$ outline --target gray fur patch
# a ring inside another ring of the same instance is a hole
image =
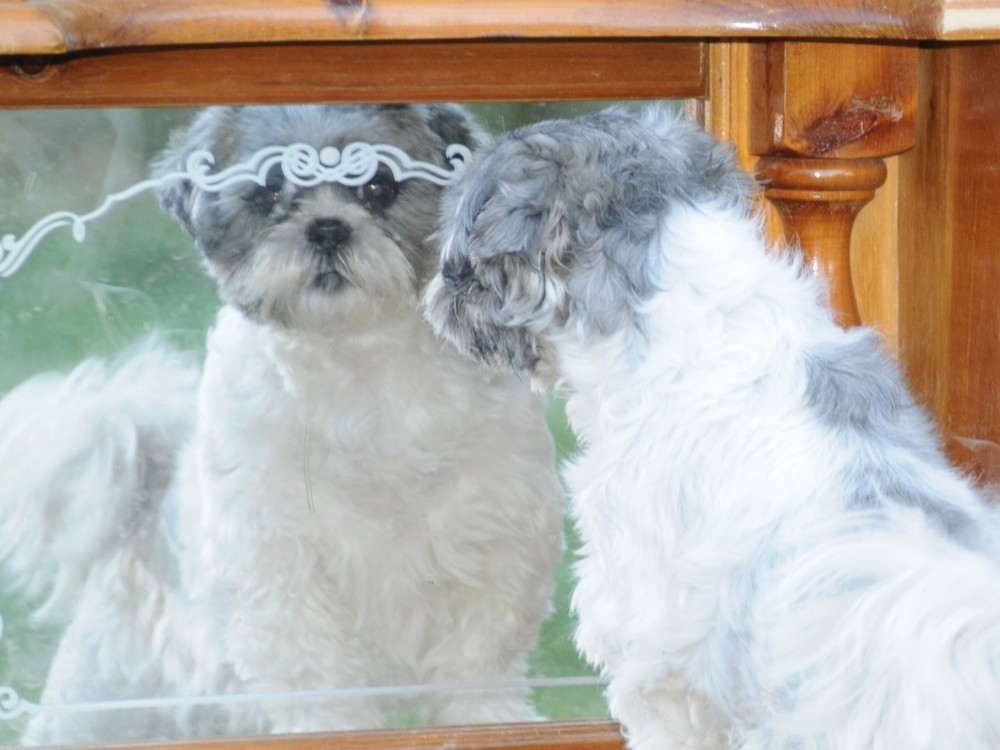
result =
[[[868,461],[851,467],[845,477],[845,484],[849,489],[847,508],[853,510],[876,510],[892,503],[919,510],[933,523],[957,540],[971,544],[978,536],[976,523],[965,511],[947,503],[941,498],[930,494],[906,468],[896,463]]]
[[[806,363],[807,371],[806,403],[823,425],[848,439],[855,437],[863,448],[864,457],[848,467],[843,478],[848,493],[847,507],[859,510],[875,510],[893,503],[917,509],[949,534],[963,541],[969,541],[976,536],[974,520],[963,510],[928,492],[904,459],[911,456],[921,462],[942,466],[946,463],[934,425],[923,408],[915,402],[898,370],[883,350],[879,337],[870,332],[858,331],[844,344],[833,344],[814,351]]]
[[[459,183],[446,191],[443,215],[442,296],[463,296],[462,301],[429,300],[428,313],[437,328],[467,351],[509,342],[496,331],[484,338],[484,329],[516,328],[523,332],[516,339],[536,353],[545,346],[539,341],[557,327],[572,326],[579,336],[608,335],[640,325],[638,310],[655,292],[662,252],[656,241],[662,223],[676,205],[709,201],[745,206],[753,183],[737,166],[730,151],[697,125],[656,110],[641,118],[615,109],[577,119],[545,121],[513,132],[476,158]],[[507,364],[534,361],[524,352],[518,352]],[[507,359],[513,352],[508,348],[490,359]]]
[[[917,408],[899,374],[883,352],[878,340],[867,332],[845,344],[840,343],[813,351],[806,362],[807,374],[806,398],[808,403],[823,423],[834,430],[854,430],[875,433],[876,437],[903,417],[908,410]],[[924,433],[926,426],[914,422],[910,427]]]

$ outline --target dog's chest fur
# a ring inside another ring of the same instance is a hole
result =
[[[188,482],[197,472],[201,491],[179,493],[193,503],[182,510],[183,535],[201,547],[187,575],[227,602],[234,614],[224,626],[240,633],[233,643],[267,642],[243,631],[256,620],[293,622],[319,644],[329,635],[339,642],[317,650],[332,660],[347,643],[350,652],[380,654],[387,674],[365,674],[367,680],[425,679],[420,659],[437,640],[456,633],[463,613],[485,605],[495,584],[513,599],[526,595],[535,583],[513,569],[528,558],[540,572],[553,563],[558,544],[537,545],[538,536],[558,537],[560,508],[538,498],[558,496],[558,487],[507,488],[504,482],[512,461],[534,461],[553,450],[535,397],[511,378],[492,379],[435,339],[413,310],[395,312],[375,330],[322,337],[283,332],[253,324],[231,309],[225,309],[212,332],[201,389],[199,432],[185,459]],[[252,681],[257,655],[231,657]],[[260,606],[296,611],[296,617],[261,617]],[[512,423],[524,425],[523,433],[509,430]],[[519,580],[526,589],[506,591]],[[545,605],[533,594],[529,606]],[[264,591],[284,593],[268,599]]]

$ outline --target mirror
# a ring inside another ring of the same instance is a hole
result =
[[[180,180],[139,193],[74,235],[71,226],[53,230],[0,286],[0,551],[0,742],[78,743],[460,723],[607,717],[600,679],[575,653],[570,600],[575,536],[544,488],[575,448],[556,397],[540,404],[533,434],[527,384],[477,371],[454,376],[458,360],[431,348],[414,361],[416,291],[403,281],[428,272],[420,247],[440,190],[419,178],[409,184],[382,163],[355,185],[302,186],[271,170],[233,187],[202,193]],[[198,118],[194,110],[0,111],[0,235],[20,236],[41,218],[63,210],[81,214],[148,178],[152,161],[161,174],[185,163],[189,146],[213,145],[218,168],[279,138],[283,146],[318,124],[289,117],[199,123],[164,161],[169,135]],[[377,124],[352,119],[347,140],[399,140],[415,158],[443,161],[439,146],[466,137],[460,123],[432,108],[418,118],[441,143],[397,134],[392,117]],[[496,134],[536,119],[571,116],[603,104],[474,105],[467,110]],[[27,380],[52,370],[75,374],[70,382]],[[226,366],[204,365],[209,330],[213,357]],[[219,319],[220,292],[235,312]],[[212,475],[212,502],[205,500],[204,471]],[[298,378],[328,366],[329,379]],[[292,510],[273,498],[296,497]],[[402,340],[406,356],[387,353]]]

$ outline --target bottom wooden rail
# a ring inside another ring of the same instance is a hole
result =
[[[207,740],[189,742],[147,743],[130,746],[138,750],[365,750],[376,748],[383,750],[546,750],[550,749],[581,750],[624,750],[625,744],[618,725],[610,721],[573,721],[452,727],[329,733]]]

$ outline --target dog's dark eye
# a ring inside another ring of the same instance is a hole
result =
[[[386,210],[396,199],[399,193],[399,185],[390,172],[379,170],[368,184],[360,186],[357,190],[358,198],[367,210],[376,212]]]
[[[272,169],[268,175],[264,185],[256,186],[246,199],[250,204],[253,210],[263,215],[269,215],[281,202],[283,193],[284,179],[280,169]]]

